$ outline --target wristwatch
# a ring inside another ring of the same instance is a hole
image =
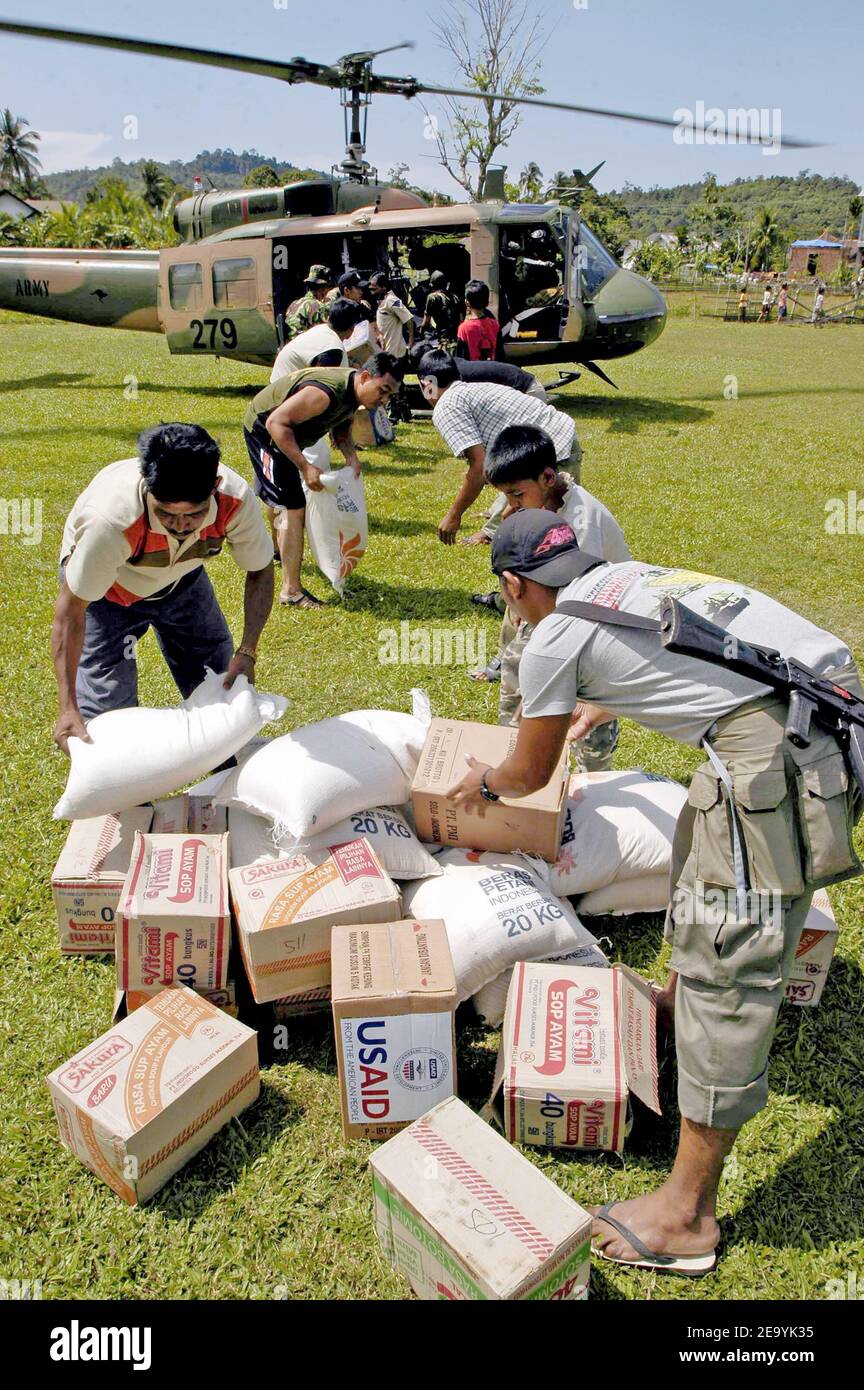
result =
[[[486,801],[494,803],[500,801],[500,796],[490,789],[487,782],[487,772],[484,772],[480,785],[480,791],[481,795]]]

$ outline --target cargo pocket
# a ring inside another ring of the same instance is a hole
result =
[[[748,773],[738,773],[733,776],[734,793],[746,856],[749,887],[760,892],[770,892],[789,897],[799,896],[805,888],[793,801],[783,765]]]
[[[671,968],[687,978],[717,987],[773,988],[781,983],[784,948],[784,912],[778,895],[748,893],[746,918],[737,917],[734,889],[700,885],[698,889],[688,889],[681,885],[673,896]]]
[[[692,866],[696,878],[706,883],[735,887],[736,882],[732,844],[731,817],[719,776],[709,762],[696,768],[688,792],[688,801],[697,813],[694,820],[692,847]]]
[[[813,745],[808,749],[790,749],[796,768],[795,778],[800,831],[803,850],[804,872],[809,886],[819,887],[861,873],[862,867],[853,847],[852,835],[854,822],[852,789],[843,753],[835,747],[814,757]]]

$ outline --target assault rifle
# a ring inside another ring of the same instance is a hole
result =
[[[559,604],[555,612],[616,626],[639,628],[657,632],[667,650],[714,663],[773,689],[788,700],[789,710],[785,728],[786,737],[798,748],[809,747],[811,720],[833,734],[838,740],[855,781],[864,796],[864,701],[832,680],[819,675],[794,658],[783,657],[778,651],[744,641],[693,611],[669,595],[662,600],[660,621],[595,604],[572,601]]]

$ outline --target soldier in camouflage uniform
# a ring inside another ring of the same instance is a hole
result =
[[[327,322],[328,312],[327,293],[333,286],[333,275],[324,264],[317,263],[312,265],[304,282],[306,286],[306,294],[289,306],[285,322],[285,331],[286,341],[319,324]]]
[[[451,353],[455,352],[458,326],[462,316],[460,302],[449,289],[443,272],[435,270],[430,277],[430,292],[426,300],[423,319],[420,332],[421,336],[430,332],[434,333],[442,349]]]

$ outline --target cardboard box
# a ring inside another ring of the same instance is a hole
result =
[[[566,744],[549,784],[534,794],[517,800],[504,798],[499,802],[485,805],[482,814],[457,807],[443,794],[468,772],[467,753],[495,767],[513,752],[518,734],[517,728],[454,720],[432,719],[412,787],[412,803],[419,839],[426,842],[489,851],[533,853],[553,863],[559,854],[565,814],[568,779],[568,751]]]
[[[332,929],[332,996],[343,1127],[346,1137],[387,1138],[456,1092],[455,1010],[457,1005],[457,986],[446,930],[442,920],[403,920],[365,926],[339,926]]]
[[[155,985],[183,984],[201,990],[222,989],[226,985],[230,939],[227,873],[227,835],[199,836],[188,834],[136,835],[133,855],[118,911],[117,938],[117,988],[125,991]]]
[[[150,805],[131,809],[118,814],[93,817],[73,821],[52,875],[52,890],[57,916],[60,950],[67,954],[113,954],[115,949],[115,915],[131,858],[135,833],[149,830],[152,817]]]
[[[576,1300],[589,1296],[591,1216],[454,1096],[440,1104],[382,1146],[371,1158],[377,1231],[384,1253],[405,1276],[421,1299]]]
[[[249,1106],[259,1095],[257,1034],[188,989],[171,988],[160,993],[47,1077],[63,1144],[131,1205],[148,1199],[229,1121]]]
[[[160,984],[148,986],[141,986],[125,991],[115,989],[112,1017],[112,1024],[116,1023],[156,997],[166,987]],[[229,980],[223,989],[194,991],[214,1006],[235,1018],[239,1016],[235,984]]]
[[[216,805],[210,797],[190,792],[188,796],[189,804],[187,829],[194,834],[225,834],[228,830],[226,806]]]
[[[151,834],[182,834],[189,830],[189,795],[184,793],[153,802],[153,818],[150,828]]]
[[[650,983],[624,965],[607,970],[521,962],[515,966],[509,992],[493,1089],[492,1110],[510,1141],[544,1147],[622,1151],[627,1131],[628,1100],[630,1091],[659,1115],[658,1076],[656,1053],[656,1007]]]
[[[401,896],[366,839],[359,839],[342,845],[301,854],[284,860],[262,861],[230,870],[229,877],[242,956],[256,1003],[265,1003],[331,986],[330,937],[334,925],[393,921],[401,917]]]
[[[820,889],[815,892],[810,910],[802,928],[791,973],[786,988],[786,999],[793,1004],[812,1007],[818,1004],[821,998],[837,942],[837,926],[826,889]]]
[[[273,1000],[274,1017],[279,1022],[316,1013],[331,1012],[331,991],[328,985]]]

